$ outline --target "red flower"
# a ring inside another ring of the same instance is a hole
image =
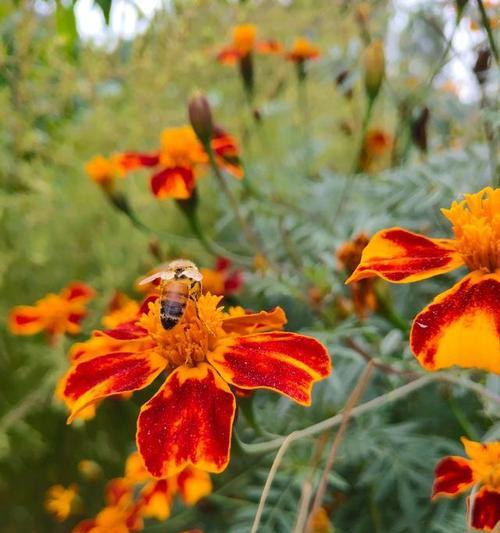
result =
[[[480,490],[468,498],[469,519],[471,527],[485,531],[493,531],[500,522],[500,442],[480,443],[471,441],[463,437],[462,442],[469,459],[458,456],[451,456],[443,458],[437,465],[435,471],[435,479],[433,487],[432,498],[447,497],[453,497],[462,493],[476,484]]]
[[[169,331],[161,327],[159,302],[152,296],[138,320],[125,323],[112,330],[99,333],[110,340],[109,352],[76,361],[65,377],[64,396],[71,411],[69,422],[85,407],[109,396],[141,389],[149,385],[166,369],[170,374],[156,395],[142,407],[138,422],[137,439],[138,448],[148,470],[155,477],[168,477],[191,465],[210,472],[222,472],[229,462],[231,433],[235,412],[235,398],[229,386],[249,390],[264,388],[279,392],[303,405],[310,405],[312,385],[330,374],[331,364],[326,348],[315,339],[298,334],[279,331],[287,319],[281,309],[233,317],[218,306],[221,298],[207,294],[200,297],[197,305],[189,302],[181,323]],[[127,341],[126,349],[116,351],[116,340]]]

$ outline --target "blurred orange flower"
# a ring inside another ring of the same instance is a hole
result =
[[[169,478],[157,479],[152,477],[145,468],[142,459],[138,453],[134,452],[127,459],[124,476],[109,481],[106,491],[106,507],[93,519],[83,521],[72,531],[76,533],[109,533],[111,527],[115,527],[117,532],[126,531],[140,531],[143,527],[143,518],[154,518],[160,521],[165,521],[170,515],[174,499],[178,494],[187,506],[192,506],[212,492],[212,485],[209,474],[204,471],[189,467]]]
[[[350,283],[374,276],[378,276],[393,283],[405,283],[423,280],[439,274],[447,273],[463,265],[467,266],[471,272],[454,286],[436,297],[433,302],[417,315],[412,326],[410,338],[411,349],[423,367],[431,371],[456,365],[466,368],[477,368],[500,373],[500,190],[487,187],[478,193],[465,195],[465,200],[453,203],[450,209],[441,209],[444,215],[452,224],[455,239],[433,239],[396,227],[380,231],[372,237],[362,254],[361,262],[346,283]]]
[[[311,60],[316,59],[320,56],[320,50],[315,46],[311,43],[311,41],[304,37],[298,37],[295,41],[292,47],[286,54],[286,58],[291,61],[296,63],[303,62],[307,60]]]
[[[51,338],[67,333],[76,334],[81,331],[80,323],[87,313],[86,305],[95,295],[94,290],[86,284],[76,281],[70,284],[58,294],[50,293],[40,300],[33,306],[20,305],[12,309],[9,318],[9,330],[16,335],[33,335],[45,330]]]
[[[95,157],[86,163],[85,168],[86,172],[93,181],[110,192],[114,187],[116,179],[124,179],[126,172],[126,168],[121,154],[115,154],[108,158],[101,155]]]
[[[363,171],[370,172],[374,170],[382,157],[391,151],[393,143],[393,138],[389,133],[381,129],[374,129],[367,132],[363,144],[360,165]]]
[[[109,305],[107,314],[103,316],[101,321],[104,327],[110,329],[115,327],[122,323],[132,320],[137,316],[140,307],[139,303],[133,300],[123,293],[117,291],[113,297]]]
[[[63,486],[58,484],[53,486],[48,489],[45,502],[45,507],[48,512],[54,515],[58,521],[64,521],[71,515],[78,511],[79,504],[78,489],[77,485],[73,484],[66,488]]]
[[[362,280],[350,283],[353,304],[355,312],[360,319],[366,318],[367,313],[375,310],[377,306],[377,300],[375,292],[375,280],[372,278],[367,278]],[[359,233],[353,240],[345,242],[337,251],[337,258],[342,268],[350,275],[355,271],[361,260],[363,250],[367,245],[369,241],[369,237],[363,233]]]
[[[216,260],[215,269],[201,268],[200,271],[203,277],[203,292],[218,295],[227,296],[239,291],[243,284],[243,274],[241,270],[233,269],[231,260],[220,257]]]
[[[279,331],[287,320],[279,307],[270,312],[230,314],[218,306],[221,298],[205,293],[196,304],[189,300],[183,319],[176,327],[166,331],[161,325],[159,300],[154,296],[148,298],[138,319],[120,325],[114,329],[93,334],[109,338],[109,349],[100,351],[95,357],[88,353],[76,360],[64,378],[64,397],[71,412],[69,422],[84,408],[106,397],[145,388],[167,369],[169,375],[157,394],[142,407],[138,421],[137,444],[148,471],[155,477],[169,477],[191,465],[210,472],[222,472],[229,462],[231,432],[235,413],[235,398],[228,385],[250,390],[264,388],[279,392],[303,405],[310,405],[312,385],[330,374],[331,364],[326,348],[315,339],[297,334]],[[127,347],[117,351],[116,341],[127,342]]]
[[[458,456],[447,456],[437,464],[435,471],[435,479],[432,494],[433,499],[444,496],[449,497],[454,497],[468,490],[475,485],[480,489],[468,498],[468,509],[470,525],[474,528],[483,531],[493,531],[500,522],[500,441],[485,443],[473,442],[462,436],[462,442],[469,459]]]
[[[161,133],[161,147],[159,151],[151,153],[126,152],[122,157],[125,165],[130,170],[141,168],[154,168],[155,172],[151,177],[150,183],[153,194],[159,198],[171,198],[183,200],[190,198],[196,186],[196,180],[200,177],[200,173],[209,161],[208,156],[191,126],[181,126],[183,127],[167,128]],[[238,179],[243,177],[243,170],[239,158],[239,150],[233,137],[220,128],[216,127],[210,144],[216,158],[217,164]]]
[[[233,65],[243,58],[255,51],[261,53],[278,53],[282,51],[281,45],[275,40],[257,41],[257,29],[255,25],[250,24],[236,25],[232,30],[232,43],[220,51],[217,56],[217,60],[223,64]]]

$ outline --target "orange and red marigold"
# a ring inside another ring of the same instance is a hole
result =
[[[478,490],[468,498],[469,520],[473,528],[485,531],[493,531],[500,522],[500,442],[479,443],[462,438],[462,442],[469,459],[458,456],[450,456],[443,459],[436,465],[432,499],[444,496],[451,497],[461,494],[475,486]]]
[[[456,365],[467,368],[480,368],[500,374],[500,190],[488,187],[477,193],[466,195],[464,200],[441,211],[453,225],[454,239],[432,239],[397,227],[384,230],[374,235],[363,252],[361,262],[347,282],[358,281],[375,275],[394,283],[404,283],[418,281],[453,270],[463,265],[467,266],[470,272],[454,286],[436,297],[433,302],[417,315],[412,325],[410,343],[413,352],[421,364],[429,371]]]
[[[303,405],[310,405],[313,383],[330,375],[331,363],[326,348],[315,339],[298,334],[280,331],[287,320],[280,307],[272,311],[247,314],[240,307],[226,312],[219,305],[221,298],[206,293],[200,297],[197,304],[189,301],[183,320],[171,330],[162,329],[159,314],[159,303],[155,295],[147,298],[135,320],[128,321],[111,330],[95,333],[89,345],[81,344],[78,353],[73,355],[73,365],[63,379],[62,394],[71,412],[69,422],[84,408],[106,397],[141,389],[149,385],[163,372],[169,372],[168,377],[155,396],[142,407],[138,420],[137,441],[139,451],[149,472],[156,477],[168,477],[191,465],[210,472],[222,472],[229,462],[231,433],[235,412],[235,398],[229,386],[247,390],[262,388],[279,392]]]
[[[272,53],[278,53],[282,51],[281,45],[275,40],[257,41],[257,29],[255,25],[250,24],[236,25],[232,30],[232,43],[228,46],[223,48],[217,55],[217,59],[221,64],[233,65],[250,55],[253,51],[265,54]]]
[[[12,333],[18,335],[33,335],[45,330],[51,338],[65,333],[78,334],[81,330],[80,323],[87,314],[86,305],[95,295],[94,290],[86,284],[79,282],[72,282],[58,294],[51,293],[39,300],[32,306],[23,305],[14,307],[9,316],[9,328]]]
[[[134,452],[127,459],[124,476],[110,481],[106,489],[106,506],[92,519],[85,520],[76,526],[72,533],[99,533],[139,531],[143,529],[143,519],[153,518],[164,522],[170,515],[172,505],[175,498],[178,494],[187,506],[195,505],[200,499],[210,494],[212,490],[212,484],[208,473],[199,469],[188,467],[180,472],[168,478],[158,479],[152,477],[145,468],[142,459],[138,453]]]

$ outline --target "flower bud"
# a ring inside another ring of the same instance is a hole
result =
[[[86,480],[91,481],[97,481],[102,477],[103,473],[102,469],[99,464],[94,461],[85,459],[86,460],[81,460],[78,464],[78,469],[80,473]]]
[[[373,100],[376,98],[383,80],[385,69],[385,59],[383,45],[381,41],[378,40],[373,42],[365,48],[363,60],[365,72],[365,88],[369,98]]]
[[[479,84],[482,85],[486,81],[488,72],[490,68],[491,62],[491,53],[488,48],[484,48],[479,51],[477,57],[476,62],[473,68],[473,71],[476,77]]]
[[[213,132],[213,123],[212,114],[209,102],[204,94],[200,92],[196,92],[191,98],[188,104],[188,113],[190,122],[193,129],[200,141],[204,144],[209,143]]]

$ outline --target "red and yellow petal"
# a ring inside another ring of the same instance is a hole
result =
[[[95,292],[93,288],[86,284],[81,282],[73,282],[66,287],[61,293],[61,296],[68,301],[75,302],[84,303],[95,297]]]
[[[224,339],[207,357],[210,362],[227,382],[243,389],[251,389],[266,388],[283,394],[303,405],[310,405],[313,384],[329,375],[331,371],[331,362],[326,348],[316,339],[298,334],[286,332],[271,332]]]
[[[383,230],[374,235],[362,253],[361,262],[346,283],[363,279],[368,277],[377,276],[394,283],[405,283],[417,281],[448,272],[464,264],[463,260],[459,253],[455,250],[454,241],[447,239],[433,239],[395,227]]]
[[[192,169],[185,167],[175,167],[164,169],[151,177],[151,189],[154,195],[158,198],[163,198],[186,199],[190,198],[195,187],[195,177]]]
[[[472,486],[474,482],[474,478],[473,471],[468,460],[459,456],[449,456],[441,460],[437,465],[435,469],[435,480],[433,485],[432,494],[432,499],[442,496],[454,496],[460,494]]]
[[[170,374],[164,385],[156,395],[142,407],[138,422],[137,444],[147,469],[153,476],[162,478],[172,476],[190,464],[208,472],[222,472],[229,462],[231,432],[235,411],[235,399],[228,386],[207,363],[202,363],[195,367],[180,366]]]
[[[188,467],[178,474],[177,479],[177,483],[178,489],[185,504],[189,506],[197,505],[198,501],[212,493],[212,484],[210,476],[206,471],[196,468]]]
[[[476,529],[484,531],[493,531],[500,522],[500,491],[483,487],[475,496],[471,496],[468,500],[470,519],[471,526]]]
[[[138,324],[136,320],[123,323],[112,329],[97,333],[98,336],[102,334],[113,339],[125,341],[126,340],[133,340],[142,339],[148,335],[147,330]]]
[[[149,168],[154,167],[158,165],[160,161],[160,153],[148,153],[130,152],[126,152],[121,154],[119,158],[119,163],[123,169],[129,171],[134,170],[140,168]]]
[[[112,395],[139,390],[150,384],[166,366],[165,359],[153,351],[137,353],[111,353],[82,362],[71,368],[65,378],[65,385],[63,396],[71,408],[71,412],[68,423],[85,407],[99,400]]]
[[[10,313],[8,324],[9,330],[16,335],[33,335],[43,330],[46,324],[44,316],[36,306],[23,306],[15,306]]]
[[[233,313],[228,317],[223,320],[223,328],[226,333],[236,333],[242,335],[251,333],[282,329],[287,322],[286,316],[282,308],[276,307],[271,311],[262,311],[255,313],[247,313],[241,308],[235,308]],[[241,309],[241,314],[238,312]]]
[[[411,331],[410,342],[412,351],[424,368],[428,370],[437,370],[455,365],[465,368],[475,368],[500,373],[500,272],[485,275],[477,271],[469,274],[449,290],[441,294],[415,318]]]

